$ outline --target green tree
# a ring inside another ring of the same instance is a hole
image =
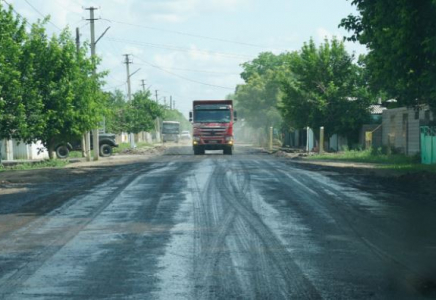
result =
[[[8,9],[4,9],[0,1],[0,140],[5,139],[28,137],[31,129],[26,119],[26,105],[23,100],[21,79],[22,75],[20,71],[20,62],[23,58],[22,45],[26,42],[27,36],[25,29],[26,22],[19,17],[15,17],[11,5]]]
[[[280,127],[282,122],[281,116],[277,108],[281,100],[281,87],[280,83],[283,78],[291,75],[288,70],[287,66],[290,54],[287,53],[276,55],[269,52],[259,54],[257,58],[252,61],[242,64],[243,70],[240,76],[244,79],[245,83],[237,86],[234,96],[235,106],[240,118],[243,118],[250,127],[257,129],[261,128],[265,130],[271,126],[276,127]]]
[[[163,108],[158,104],[152,100],[150,91],[140,91],[132,95],[133,99],[127,103],[127,107],[125,111],[126,129],[127,133],[134,133],[136,134],[142,131],[150,131],[155,129],[155,122],[156,118],[163,116],[164,112]]]
[[[326,136],[330,136],[337,133],[348,137],[350,142],[357,137],[357,132],[362,124],[367,121],[369,116],[368,107],[371,99],[364,82],[364,73],[361,67],[353,63],[353,57],[347,53],[342,42],[334,39],[331,42],[327,41],[318,47],[312,41],[305,43],[300,52],[293,53],[289,66],[294,76],[282,81],[282,87],[284,94],[281,105],[284,118],[293,122],[298,129],[308,126],[316,130],[321,126],[325,127]]]
[[[360,15],[350,15],[342,20],[340,25],[353,33],[347,40],[356,41],[366,46],[369,51],[366,62],[370,75],[371,87],[376,90],[385,90],[389,96],[398,100],[400,104],[410,106],[422,104],[428,104],[435,113],[436,111],[436,0],[392,0],[384,1],[352,0],[351,4],[355,5]]]
[[[125,110],[127,109],[127,105],[126,98],[123,93],[119,89],[114,91],[106,94],[107,100],[107,106],[108,108],[105,117],[106,131],[113,133],[121,133],[127,131],[126,125],[125,114]]]
[[[92,74],[96,64],[86,56],[87,50],[83,45],[78,53],[75,44],[68,29],[63,30],[59,36],[53,36],[50,40],[45,32],[46,20],[33,25],[27,43],[23,46],[26,54],[26,63],[29,67],[28,76],[32,79],[28,81],[26,98],[30,100],[36,95],[42,104],[38,107],[37,115],[45,122],[33,133],[36,139],[40,139],[49,150],[50,157],[52,157],[53,150],[57,143],[67,141],[73,137],[77,137],[93,128],[97,127],[102,119],[105,108],[103,95],[100,90],[102,73]]]

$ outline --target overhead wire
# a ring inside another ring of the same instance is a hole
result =
[[[30,3],[29,2],[28,0],[25,0],[26,3],[43,18],[45,18],[48,16],[45,16]],[[49,19],[48,21],[49,23],[60,31],[62,31],[62,29],[51,21]]]
[[[237,44],[251,47],[262,48],[266,49],[269,48],[261,45],[231,40],[220,38],[218,38],[207,36],[178,31],[172,30],[164,29],[138,24],[128,23],[130,22],[119,21],[111,19],[106,19],[112,22],[126,25],[144,28],[146,29],[158,31],[171,33],[181,35],[194,37],[204,39],[212,40],[229,43]]]
[[[135,55],[131,55],[137,58],[146,64],[152,67],[160,70],[164,72],[172,75],[185,80],[188,81],[199,84],[207,86],[219,88],[229,90],[234,90],[234,88],[233,88],[222,86],[211,84],[199,81],[189,78],[180,75],[155,65],[146,61],[139,57]]]
[[[175,51],[188,52],[195,52],[207,54],[212,55],[217,55],[230,58],[243,59],[248,59],[253,58],[248,55],[244,55],[233,53],[229,53],[213,51],[182,47],[178,46],[152,43],[137,41],[125,39],[115,38],[107,38],[113,42],[126,43],[144,47],[149,47],[158,48]]]

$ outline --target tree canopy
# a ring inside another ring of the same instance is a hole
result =
[[[360,127],[369,117],[368,109],[371,98],[366,86],[362,79],[363,72],[359,66],[353,63],[353,57],[347,53],[342,42],[334,38],[331,42],[326,41],[317,48],[313,40],[304,44],[300,52],[293,52],[290,61],[290,66],[293,76],[282,81],[283,96],[281,107],[284,118],[291,121],[298,129],[308,126],[314,129],[324,126],[327,137],[335,133],[350,137],[353,137]]]
[[[355,5],[360,15],[351,15],[341,21],[340,25],[352,33],[348,40],[357,41],[367,47],[369,51],[366,61],[368,70],[370,74],[371,85],[373,89],[386,91],[390,97],[397,99],[400,104],[411,106],[422,104],[427,104],[436,112],[436,0],[392,0],[384,1],[352,0],[351,4]]]
[[[9,139],[14,138],[28,143],[39,139],[50,151],[57,142],[68,140],[71,136],[78,136],[93,128],[97,127],[105,112],[105,99],[101,91],[102,79],[105,73],[93,73],[97,66],[98,61],[87,57],[88,48],[86,44],[80,45],[79,51],[67,27],[60,34],[48,37],[45,27],[48,18],[31,25],[28,24],[18,16],[14,16],[12,8],[4,9],[0,3],[0,22],[2,30],[0,36],[0,139]],[[31,27],[30,31],[25,30],[26,25]]]
[[[290,75],[286,66],[286,62],[289,56],[288,53],[277,55],[267,52],[260,54],[257,58],[252,61],[242,64],[244,71],[240,74],[246,83],[237,86],[234,96],[236,110],[238,111],[239,116],[245,120],[250,127],[255,128],[267,128],[271,126],[280,127],[282,120],[280,113],[277,108],[281,95],[280,82],[282,78]]]

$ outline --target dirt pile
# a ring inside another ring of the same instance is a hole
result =
[[[158,146],[156,147],[147,147],[130,149],[124,149],[118,154],[125,155],[138,155],[155,154],[160,153],[166,149],[162,146]]]

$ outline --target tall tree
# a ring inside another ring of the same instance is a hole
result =
[[[30,129],[26,121],[26,106],[23,100],[21,79],[22,75],[20,71],[20,62],[23,58],[22,45],[26,42],[27,36],[25,29],[26,22],[19,17],[14,16],[11,5],[6,10],[0,1],[0,140],[4,139],[21,138],[28,135]]]
[[[287,66],[287,62],[290,54],[286,53],[277,55],[269,52],[265,52],[260,54],[257,58],[249,62],[242,64],[243,70],[240,76],[244,79],[245,83],[237,86],[234,96],[235,105],[240,117],[244,119],[250,127],[258,129],[259,128],[265,129],[271,126],[280,127],[282,119],[277,107],[280,102],[281,93],[280,82],[284,77],[290,76]]]
[[[105,116],[106,130],[112,133],[121,133],[127,131],[125,118],[126,116],[125,112],[127,108],[126,98],[123,93],[119,89],[114,91],[106,94],[107,100],[107,111]]]
[[[41,105],[34,111],[45,123],[33,133],[36,138],[42,141],[49,150],[50,156],[55,145],[60,142],[67,141],[72,137],[76,137],[97,126],[101,120],[104,112],[104,98],[100,92],[101,78],[104,74],[93,75],[93,71],[96,66],[94,62],[86,56],[86,48],[82,47],[79,53],[68,29],[63,30],[59,36],[47,37],[44,26],[48,20],[43,21],[33,25],[27,42],[24,47],[27,58],[25,62],[29,67],[28,76],[33,80],[29,80],[26,98],[30,99],[35,96],[41,101]]]
[[[384,1],[362,0],[352,0],[351,3],[356,6],[360,15],[350,15],[342,20],[340,25],[352,33],[348,40],[357,41],[367,47],[369,51],[366,62],[370,73],[371,85],[374,89],[385,90],[390,96],[395,98],[403,105],[412,106],[422,104],[428,104],[435,113],[436,111],[436,0],[390,0]]]
[[[130,133],[138,133],[142,131],[149,131],[155,129],[155,121],[157,117],[162,117],[164,112],[163,108],[152,99],[150,91],[140,91],[132,95],[133,99],[127,104],[126,115],[126,131]]]
[[[305,43],[300,52],[295,52],[291,57],[289,67],[294,75],[282,81],[282,87],[284,94],[281,107],[284,118],[293,122],[298,129],[307,126],[316,129],[323,125],[327,136],[337,133],[349,137],[351,141],[361,126],[369,117],[368,108],[371,98],[363,79],[363,71],[359,66],[353,63],[353,57],[347,53],[342,42],[334,39],[331,42],[327,41],[318,47],[312,41]]]

